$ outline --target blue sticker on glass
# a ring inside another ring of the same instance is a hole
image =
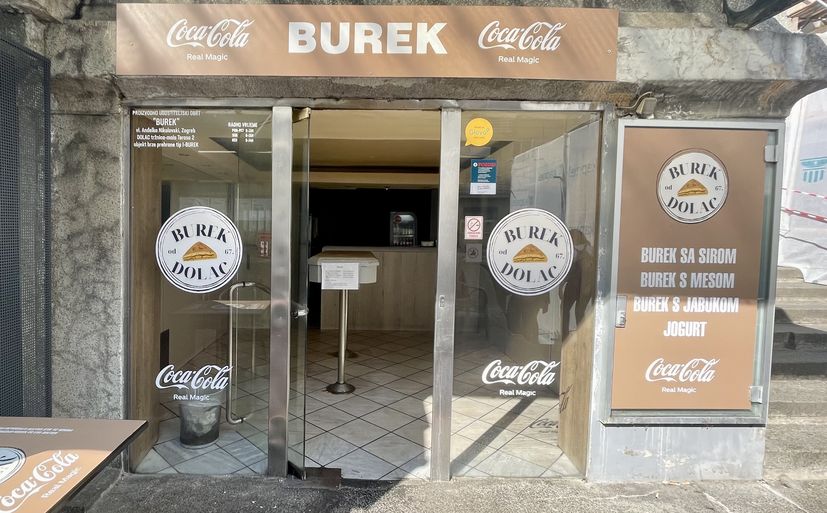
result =
[[[493,159],[474,159],[471,163],[471,175],[470,194],[475,195],[496,195],[496,189],[497,162]]]

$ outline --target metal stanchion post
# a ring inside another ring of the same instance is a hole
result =
[[[340,290],[339,329],[338,369],[338,377],[337,382],[327,386],[328,391],[335,394],[351,393],[355,390],[354,386],[345,382],[345,365],[347,349],[348,300],[348,290]]]

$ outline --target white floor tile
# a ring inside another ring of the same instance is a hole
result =
[[[342,472],[342,477],[348,479],[365,479],[376,480],[394,470],[394,466],[361,449],[359,449],[325,466],[332,468],[340,468]]]
[[[396,466],[400,466],[424,452],[424,447],[392,433],[390,433],[378,439],[363,447],[364,450]]]
[[[323,465],[327,465],[331,462],[357,449],[355,445],[349,443],[329,433],[325,433],[308,440],[305,446],[305,453],[308,458]]]

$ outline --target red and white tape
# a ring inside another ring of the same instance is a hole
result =
[[[815,193],[797,190],[795,190],[783,188],[782,190],[804,195],[814,197],[825,200],[827,200],[827,196]]]
[[[814,214],[810,213],[782,207],[781,211],[788,214],[797,216],[813,220],[824,223],[827,223],[827,217]]]

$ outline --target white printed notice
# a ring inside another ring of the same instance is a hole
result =
[[[321,283],[323,290],[359,290],[359,263],[321,263],[322,278]]]

